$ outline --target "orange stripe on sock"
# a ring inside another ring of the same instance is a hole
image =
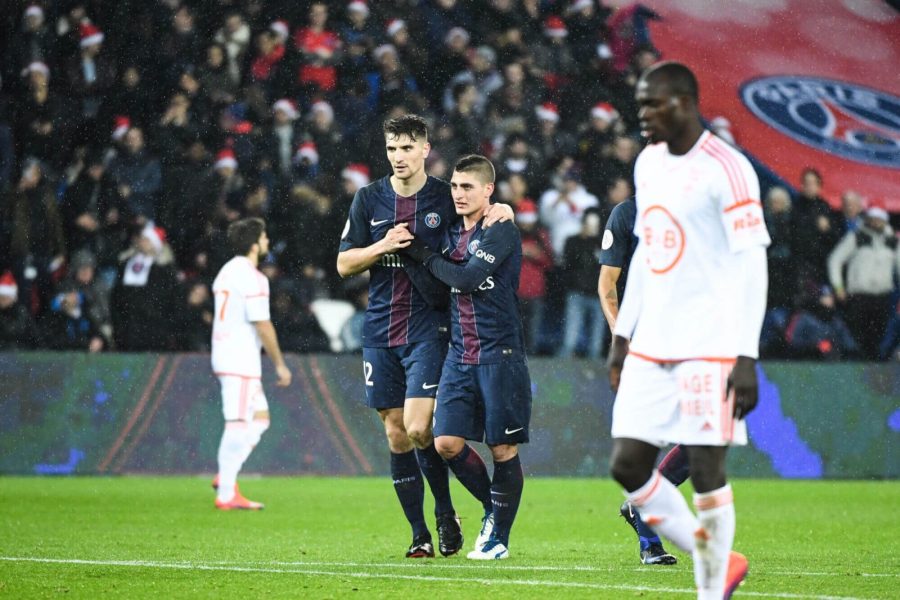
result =
[[[661,477],[658,471],[654,471],[649,487],[647,491],[631,499],[632,504],[640,507],[644,505],[657,490],[661,482]]]
[[[710,510],[715,508],[733,503],[733,491],[729,488],[708,496],[694,496],[694,506],[699,510]]]

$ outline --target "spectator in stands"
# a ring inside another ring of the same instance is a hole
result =
[[[20,157],[31,157],[41,160],[44,164],[59,168],[66,159],[64,153],[67,149],[66,131],[63,106],[57,93],[50,88],[50,70],[44,62],[33,62],[26,68],[27,80],[27,91],[14,106],[15,116],[14,138]]]
[[[526,339],[526,348],[529,354],[536,354],[541,346],[541,333],[543,320],[544,300],[546,293],[546,273],[554,264],[553,252],[548,233],[539,223],[537,206],[531,199],[523,199],[515,206],[515,221],[520,231],[522,247],[522,261],[518,292],[519,306],[523,321],[523,327]]]
[[[117,72],[115,60],[106,53],[102,52],[105,36],[96,26],[89,22],[82,22],[79,26],[79,55],[71,57],[66,65],[65,71],[70,97],[78,101],[76,105],[77,115],[90,122],[100,116],[102,106],[116,82]]]
[[[859,230],[864,221],[865,204],[861,195],[853,190],[847,190],[842,194],[841,201],[841,210],[837,217],[837,228],[841,235]]]
[[[295,149],[300,145],[303,135],[302,129],[297,125],[300,114],[295,102],[287,98],[282,98],[275,102],[272,107],[273,121],[271,126],[264,131],[261,147],[265,157],[274,172],[283,184],[291,179],[293,167],[293,157]]]
[[[534,45],[533,49],[534,61],[534,73],[541,77],[546,88],[550,94],[559,94],[571,81],[578,67],[572,53],[570,45],[566,41],[569,32],[564,22],[559,16],[551,15],[545,20],[543,30],[544,38]]]
[[[178,323],[177,328],[177,346],[179,350],[191,352],[209,352],[211,348],[212,325],[214,316],[214,305],[208,284],[203,281],[195,279],[184,284],[179,291],[180,301],[177,313],[175,318]]]
[[[318,152],[321,172],[332,177],[336,177],[342,165],[346,164],[345,157],[346,149],[340,127],[336,124],[333,107],[327,101],[321,100],[314,103],[310,106],[309,120],[309,135],[311,140],[315,145]]]
[[[766,224],[772,241],[767,250],[769,280],[767,306],[760,343],[763,352],[776,355],[784,350],[784,334],[798,293],[796,269],[793,247],[793,219],[791,213],[792,206],[789,193],[784,187],[776,186],[770,189],[766,196],[764,210]]]
[[[19,283],[19,295],[35,315],[45,307],[52,291],[52,278],[65,264],[66,252],[66,242],[62,218],[58,209],[52,182],[47,178],[44,167],[39,161],[27,160],[21,178],[16,188],[7,193],[3,218],[9,225],[9,259],[13,267],[13,275]]]
[[[827,257],[837,242],[839,234],[835,225],[833,212],[825,200],[821,198],[822,176],[815,168],[805,168],[801,175],[801,189],[793,204],[792,210],[793,220],[793,231],[795,243],[793,247],[800,281],[824,284],[827,280],[826,265]]]
[[[190,99],[186,93],[178,91],[169,97],[167,107],[153,131],[156,149],[159,154],[162,167],[167,168],[175,165],[182,161],[184,156],[184,149],[195,140],[199,138],[202,131],[201,125],[193,113]]]
[[[228,75],[234,85],[240,84],[242,77],[242,68],[246,52],[250,42],[251,31],[240,12],[231,12],[226,14],[223,26],[217,31],[214,37],[215,42],[225,48],[226,67]]]
[[[155,219],[157,195],[161,187],[162,174],[159,161],[149,153],[145,146],[143,130],[133,126],[125,135],[125,152],[121,154],[111,161],[108,171],[111,179],[115,183],[123,211],[128,219],[140,224]]]
[[[112,294],[111,303],[115,344],[119,351],[170,351],[176,348],[173,316],[178,312],[177,294],[178,284],[170,247],[164,243],[164,232],[148,222],[134,238],[133,246],[123,255],[117,282]]]
[[[110,309],[110,298],[111,286],[97,276],[97,264],[95,256],[89,250],[79,250],[71,256],[67,277],[61,284],[58,292],[66,289],[78,292],[83,300],[83,311],[90,320],[92,328],[103,338],[103,347],[109,347],[113,339],[112,334],[112,323]]]
[[[35,347],[37,339],[37,331],[33,320],[28,310],[22,303],[18,302],[18,287],[12,273],[8,271],[0,275],[0,351],[24,350]]]
[[[33,63],[52,64],[55,58],[54,46],[55,38],[54,34],[46,24],[44,10],[36,4],[31,4],[25,10],[22,17],[21,27],[13,36],[7,48],[8,53],[5,59],[5,75],[14,76],[27,66]]]
[[[300,55],[301,64],[298,75],[298,83],[303,86],[306,98],[319,93],[329,93],[335,90],[338,82],[336,65],[340,62],[341,41],[337,33],[326,28],[328,24],[328,5],[321,1],[315,1],[310,5],[307,25],[296,30],[293,37],[294,44]]]
[[[624,202],[633,196],[633,191],[631,181],[624,177],[617,177],[610,181],[604,195],[604,201],[599,209],[602,223],[606,223],[615,206]]]
[[[206,52],[206,60],[197,72],[197,82],[214,104],[230,104],[235,100],[238,90],[238,86],[228,73],[228,66],[226,60],[226,51],[223,45],[215,43],[208,46]]]
[[[565,316],[565,331],[563,345],[558,355],[564,359],[573,356],[583,332],[587,337],[587,357],[594,360],[600,357],[601,351],[606,345],[606,321],[597,298],[597,285],[600,269],[599,261],[601,225],[600,214],[595,210],[588,210],[583,213],[581,231],[566,240],[563,255],[563,266],[568,277]]]
[[[486,109],[489,96],[503,86],[503,78],[495,67],[497,59],[496,52],[489,46],[483,45],[468,53],[469,64],[466,69],[454,75],[444,90],[443,103],[444,113],[450,113],[454,109],[457,99],[453,97],[456,86],[461,83],[470,83],[473,87],[475,92],[471,107],[477,115],[483,115]]]
[[[101,351],[104,347],[105,343],[100,331],[90,316],[91,307],[88,298],[69,282],[60,285],[60,290],[50,303],[49,309],[42,318],[44,346],[56,350],[86,350],[92,353]]]
[[[513,133],[506,138],[502,149],[497,160],[499,177],[505,179],[514,174],[521,175],[526,181],[528,187],[535,190],[541,181],[541,166],[540,159],[523,134]]]
[[[600,205],[597,197],[587,192],[581,184],[581,173],[575,168],[570,168],[564,174],[558,184],[543,193],[540,200],[540,210],[541,222],[547,227],[557,263],[564,264],[564,248],[568,238],[581,234],[585,228],[584,217],[588,208],[596,208]],[[591,294],[595,297],[596,277],[593,278]],[[599,311],[599,304],[594,299]]]
[[[789,349],[795,358],[836,360],[857,356],[859,349],[845,322],[841,318],[837,310],[834,294],[829,286],[816,287],[809,285],[810,290],[802,295],[798,303],[798,309],[793,315],[786,329],[785,336]]]
[[[574,156],[576,148],[576,140],[571,134],[559,128],[560,116],[557,106],[551,102],[546,102],[535,108],[535,115],[537,122],[537,126],[530,129],[533,133],[529,144],[536,152],[542,164],[562,156]]]
[[[900,276],[900,243],[888,223],[888,212],[878,206],[867,209],[863,225],[859,230],[846,234],[828,258],[828,275],[838,300],[846,306],[846,313],[851,332],[860,345],[865,358],[877,359],[879,355],[879,346],[886,333],[891,307],[890,299],[894,286],[895,276]]]
[[[590,109],[587,129],[582,133],[578,141],[576,157],[581,164],[589,167],[585,174],[585,184],[588,189],[598,193],[608,185],[604,171],[593,167],[604,163],[612,153],[612,147],[616,134],[616,130],[621,128],[619,113],[612,104],[605,102],[599,102]]]

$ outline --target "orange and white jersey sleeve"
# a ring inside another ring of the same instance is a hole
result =
[[[657,362],[675,362],[695,359],[732,361],[745,345],[736,332],[746,329],[741,323],[749,315],[742,294],[752,293],[754,307],[760,290],[746,283],[753,275],[746,266],[744,254],[751,249],[754,256],[768,245],[769,239],[759,203],[759,181],[748,161],[737,151],[705,131],[693,148],[685,155],[671,155],[664,143],[648,146],[640,155],[635,168],[637,214],[635,232],[639,239],[639,248],[632,263],[629,278],[640,269],[641,287],[640,305],[630,347],[632,353]],[[764,276],[760,286],[764,305],[766,285]]]
[[[253,323],[270,320],[268,279],[245,257],[235,257],[224,265],[214,281],[215,311],[212,339],[212,368],[217,375],[233,375],[258,378],[261,374],[261,340]]]

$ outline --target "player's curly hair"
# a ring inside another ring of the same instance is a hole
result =
[[[260,218],[253,217],[236,221],[230,224],[227,230],[227,240],[234,253],[238,255],[247,255],[254,244],[258,243],[262,234],[266,229],[266,224],[264,220]]]
[[[428,125],[424,118],[418,115],[412,114],[405,115],[384,121],[383,126],[383,131],[386,136],[396,138],[402,135],[407,135],[412,141],[416,141],[420,137],[427,142],[428,136]]]

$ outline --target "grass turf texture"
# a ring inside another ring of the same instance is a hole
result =
[[[387,478],[268,478],[242,480],[245,496],[268,504],[262,513],[215,511],[208,478],[185,477],[61,478],[4,478],[0,480],[0,597],[106,597],[311,598],[360,597],[623,598],[694,597],[691,558],[675,551],[680,563],[673,567],[648,567],[638,564],[636,536],[617,514],[622,495],[610,480],[527,479],[523,501],[511,538],[511,560],[477,564],[465,559],[480,525],[480,506],[454,481],[453,491],[467,541],[461,556],[420,560],[402,558],[411,536]],[[738,519],[736,548],[749,556],[750,575],[735,597],[808,598],[896,598],[900,589],[900,557],[895,514],[900,501],[899,482],[809,482],[734,480]]]

